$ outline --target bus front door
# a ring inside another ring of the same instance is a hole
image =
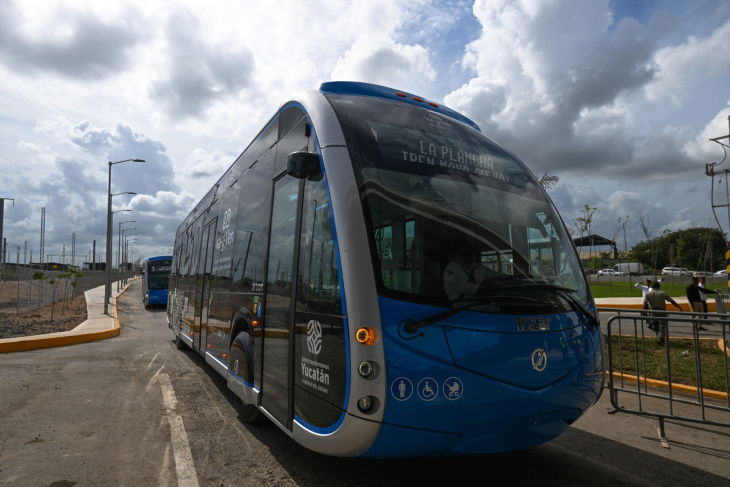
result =
[[[291,430],[293,418],[293,362],[294,336],[293,329],[294,315],[293,298],[296,286],[298,241],[299,230],[298,226],[300,209],[300,180],[287,175],[275,182],[270,235],[270,243],[264,309],[263,357],[262,376],[261,406],[277,420]]]

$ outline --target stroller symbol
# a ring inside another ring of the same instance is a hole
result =
[[[463,392],[463,383],[457,378],[453,377],[448,379],[444,382],[444,395],[448,398],[446,399],[455,400],[459,398]]]

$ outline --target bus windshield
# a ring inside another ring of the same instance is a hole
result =
[[[148,261],[147,270],[147,276],[148,288],[151,290],[155,290],[168,289],[171,267],[171,260],[156,260],[154,261]]]
[[[541,286],[546,291],[535,291],[535,284],[552,284],[575,290],[574,298],[586,303],[589,293],[581,266],[568,233],[556,210],[529,170],[514,156],[479,132],[435,112],[379,99],[344,95],[328,95],[342,125],[364,207],[378,288],[381,294],[394,298],[447,306],[458,301],[509,286],[515,293],[540,299],[549,294],[550,286]]]

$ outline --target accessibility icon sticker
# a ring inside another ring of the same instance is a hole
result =
[[[428,377],[421,380],[418,385],[418,394],[421,399],[425,401],[430,401],[434,399],[438,394],[439,387],[437,382],[432,378]]]
[[[404,401],[410,398],[413,392],[413,386],[410,380],[404,377],[400,377],[393,381],[391,388],[391,393],[395,399],[400,401]]]
[[[463,384],[459,378],[451,377],[444,382],[443,392],[446,398],[450,400],[455,400],[461,397],[464,389]]]

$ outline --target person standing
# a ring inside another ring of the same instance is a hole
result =
[[[651,286],[652,289],[644,296],[643,303],[648,309],[655,310],[660,310],[652,312],[655,333],[657,338],[657,345],[664,346],[667,335],[667,319],[668,313],[662,311],[666,311],[666,303],[669,302],[682,312],[682,308],[665,292],[660,290],[660,282],[654,282]]]
[[[708,293],[715,294],[713,290],[706,289],[699,286],[699,279],[696,275],[691,278],[690,284],[686,287],[686,293],[693,319],[697,319],[702,318],[703,309],[701,297],[703,293]],[[700,321],[693,321],[692,323],[693,329],[698,331],[702,330],[706,330],[706,328],[702,327]]]
[[[634,286],[642,291],[642,301],[646,294],[651,291],[652,280],[647,278],[645,281],[645,285],[638,281]],[[651,320],[647,320],[648,328],[654,331],[654,325]],[[662,277],[656,282],[660,282],[664,279]],[[646,305],[643,305],[644,309],[647,309]]]
[[[701,291],[700,293],[701,301],[704,313],[707,314],[708,310],[707,299],[707,293]],[[700,277],[699,280],[699,287],[703,289],[707,289],[706,286],[706,277]],[[707,316],[704,317],[707,318]]]

